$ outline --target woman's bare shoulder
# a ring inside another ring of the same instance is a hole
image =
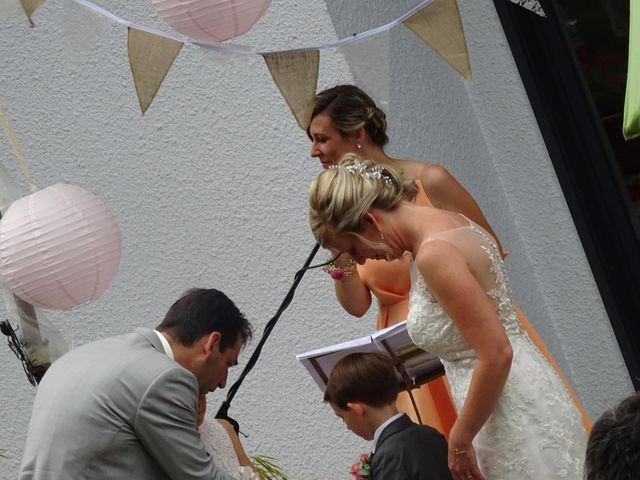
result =
[[[407,179],[419,179],[422,171],[425,166],[431,165],[420,161],[409,159],[389,159],[388,165],[397,170],[402,172],[402,175]]]
[[[437,279],[442,276],[443,272],[448,272],[465,265],[464,256],[457,246],[443,239],[437,238],[425,240],[416,253],[415,261],[423,277],[427,283]]]
[[[446,186],[453,178],[446,168],[441,165],[410,159],[396,160],[395,167],[402,170],[405,178],[418,180],[426,187],[437,187],[442,185]]]
[[[422,168],[418,175],[419,179],[422,183],[425,189],[446,187],[450,186],[455,180],[449,172],[444,166],[437,164],[422,164]]]

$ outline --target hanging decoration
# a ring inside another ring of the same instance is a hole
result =
[[[70,349],[71,344],[46,318],[42,312],[26,301],[15,295],[4,281],[0,278],[0,291],[4,299],[6,319],[0,324],[2,332],[8,339],[9,346],[21,362],[28,379],[34,385],[38,384],[51,363]],[[2,104],[0,104],[0,119],[10,146],[18,160],[23,173],[33,192],[37,192],[37,187],[32,179],[24,153]],[[4,216],[13,202],[22,197],[21,189],[0,165],[0,217]]]
[[[249,47],[231,44],[224,44],[184,37],[179,34],[163,32],[138,25],[119,17],[87,0],[72,0],[77,4],[128,28],[130,32],[135,31],[143,31],[148,35],[140,35],[138,40],[131,41],[132,34],[129,35],[129,45],[152,43],[150,35],[175,41],[166,43],[154,49],[157,53],[163,65],[152,76],[156,81],[150,81],[150,87],[144,89],[145,93],[138,87],[138,80],[143,76],[146,69],[152,69],[153,59],[148,59],[141,51],[138,56],[141,60],[140,65],[133,72],[134,62],[130,61],[140,105],[144,113],[148,108],[173,62],[168,60],[173,54],[169,55],[168,51],[173,50],[176,56],[180,51],[177,45],[193,45],[225,56],[236,57],[258,54],[264,57],[273,78],[300,126],[306,127],[310,97],[310,86],[317,83],[317,67],[313,58],[319,55],[319,50],[340,48],[352,43],[360,41],[391,30],[436,0],[425,0],[398,18],[384,25],[329,43],[318,46],[266,52],[253,52]],[[295,85],[296,79],[287,82],[284,77],[288,72],[297,76],[298,80],[303,79],[304,86]],[[301,68],[292,68],[294,64],[305,64],[311,67],[311,71],[304,73]],[[172,50],[168,45],[175,45]]]
[[[640,137],[640,3],[637,1],[631,1],[630,8],[629,37],[629,48],[626,91],[623,120],[623,134],[625,139],[629,140]]]
[[[182,48],[183,43],[178,41],[129,27],[128,32],[128,54],[135,87],[141,110],[143,114],[147,111],[175,59]]]
[[[6,319],[3,323],[2,333],[7,335],[10,347],[21,361],[28,379],[33,385],[37,384],[53,361],[70,349],[70,343],[61,332],[50,323],[43,312],[16,296],[0,278],[0,290],[4,302]],[[18,185],[8,174],[2,166],[0,166],[0,215],[4,213],[15,200],[23,196],[22,190]],[[0,113],[5,119],[4,113]]]
[[[510,0],[511,2],[524,8],[542,17],[546,17],[546,15],[539,1],[540,0]]]
[[[56,184],[15,201],[9,208],[0,222],[0,274],[14,293],[28,303],[47,309],[66,310],[98,298],[106,289],[115,275],[121,259],[121,239],[119,227],[111,211],[95,196],[79,187],[65,184]]]
[[[205,41],[221,42],[249,31],[263,16],[271,4],[271,0],[151,0],[159,16],[177,31],[193,39]]]
[[[289,107],[301,129],[306,130],[311,118],[315,97],[318,79],[320,54],[318,50],[304,50],[306,51],[265,53],[263,57],[271,74],[273,79]]]
[[[193,45],[229,57],[244,57],[257,54],[263,56],[274,80],[300,126],[306,128],[311,86],[317,82],[316,58],[321,50],[340,48],[390,30],[402,24],[410,29],[467,80],[471,79],[471,71],[464,33],[456,0],[424,0],[403,15],[388,23],[327,44],[294,48],[277,51],[257,52],[246,46],[218,42],[249,30],[264,15],[272,0],[153,0],[154,5],[161,16],[180,33],[159,31],[135,24],[119,17],[87,0],[72,0],[73,2],[129,28],[128,44],[130,64],[141,110],[145,114],[183,45]],[[510,0],[521,6],[544,16],[544,11],[537,0]],[[233,30],[226,30],[219,25],[228,25],[233,18]],[[302,64],[311,67],[308,72],[303,72]],[[40,0],[24,0],[36,3]]]
[[[32,19],[32,16],[36,9],[40,7],[46,0],[19,0],[31,26],[34,27],[35,25]]]
[[[456,0],[434,0],[434,1],[404,21],[404,25],[411,30],[425,43],[467,80],[471,80],[471,70],[463,27]]]

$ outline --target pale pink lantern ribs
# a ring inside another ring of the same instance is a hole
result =
[[[177,31],[193,39],[205,42],[220,42],[244,33],[250,30],[265,13],[271,4],[271,0],[151,0],[160,17]]]
[[[8,210],[0,222],[0,274],[14,293],[27,302],[45,309],[67,310],[98,298],[108,287],[115,275],[121,259],[122,245],[120,229],[112,212],[93,194],[79,187],[65,184],[56,184],[15,201]]]

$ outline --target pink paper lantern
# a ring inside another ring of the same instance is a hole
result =
[[[160,17],[177,31],[191,38],[205,42],[220,42],[244,33],[250,30],[264,14],[271,4],[271,0],[151,0]]]
[[[76,186],[61,184],[56,184],[15,201],[0,221],[0,274],[14,293],[27,302],[46,309],[66,310],[98,298],[106,289],[115,275],[121,259],[122,244],[120,230],[113,214],[95,195]]]

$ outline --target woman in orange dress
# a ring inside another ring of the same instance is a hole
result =
[[[320,92],[316,97],[314,108],[307,132],[312,143],[311,156],[318,159],[325,170],[335,165],[345,153],[356,153],[361,157],[403,172],[405,178],[414,179],[420,190],[415,203],[461,213],[481,226],[496,239],[502,254],[506,256],[494,232],[474,199],[454,177],[442,166],[417,161],[392,158],[385,153],[383,148],[388,142],[386,116],[365,92],[353,85],[340,85]],[[378,303],[377,328],[383,328],[405,320],[408,312],[408,298],[410,287],[409,263],[402,260],[387,261],[369,260],[363,265],[358,266],[344,253],[336,261],[335,267],[347,273],[334,281],[337,298],[347,312],[358,317],[362,316],[370,309],[373,293]],[[412,392],[423,422],[437,429],[447,436],[456,418],[456,414],[445,376],[431,381]],[[562,378],[582,415],[586,429],[590,430],[591,422],[584,408],[544,344],[520,309],[516,307],[520,323],[535,344]],[[397,406],[416,422],[417,418],[408,394],[403,393],[399,396]]]

